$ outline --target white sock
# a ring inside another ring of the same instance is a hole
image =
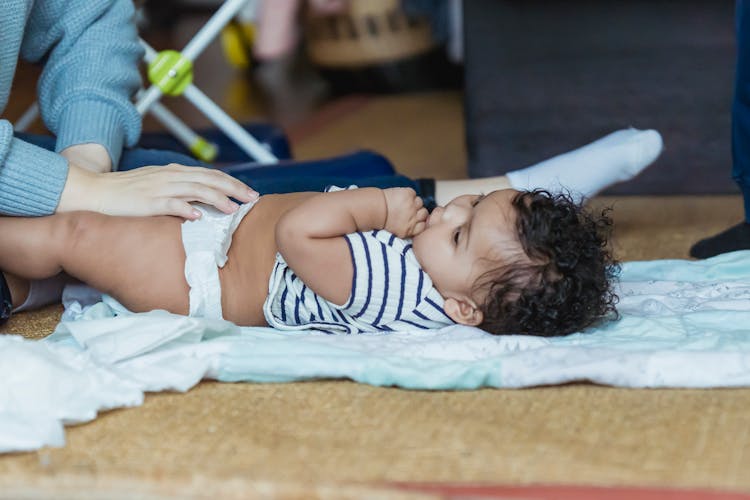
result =
[[[62,273],[50,278],[30,281],[30,287],[28,295],[24,303],[12,310],[14,313],[29,310],[33,310],[54,303],[61,303],[62,292],[66,284],[71,283],[73,279]]]
[[[654,130],[643,131],[631,128],[614,132],[598,140],[580,148],[549,159],[532,166],[507,173],[507,177],[513,189],[528,190],[539,188],[557,192],[569,192],[578,202],[587,199],[604,189],[616,183],[629,180],[636,176],[656,159],[662,151],[663,143],[660,134]]]

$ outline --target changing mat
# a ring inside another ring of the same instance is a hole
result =
[[[622,387],[717,387],[750,386],[750,251],[727,254],[703,261],[666,260],[624,263],[619,287],[621,319],[583,333],[552,339],[524,336],[494,337],[474,328],[454,326],[432,331],[408,331],[376,335],[334,335],[278,331],[267,328],[240,328],[226,321],[189,318],[160,311],[118,315],[117,303],[106,297],[91,307],[84,304],[101,297],[97,295],[68,303],[64,319],[53,334],[40,342],[7,335],[0,336],[0,451],[26,450],[64,443],[63,425],[93,420],[101,409],[141,405],[145,391],[186,391],[205,377],[222,381],[281,382],[321,378],[347,378],[368,384],[416,389],[473,389],[482,387],[515,388],[582,380]]]

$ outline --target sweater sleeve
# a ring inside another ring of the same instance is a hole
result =
[[[20,55],[29,61],[38,62],[46,58],[39,84],[39,101],[42,116],[47,127],[57,136],[56,151],[60,151],[72,145],[87,143],[97,143],[103,145],[109,153],[113,166],[117,165],[124,145],[133,146],[140,135],[141,119],[130,99],[141,84],[138,66],[142,53],[133,19],[134,9],[131,0],[46,0],[35,2],[28,21]]]
[[[0,120],[0,214],[29,216],[46,215],[53,213],[57,206],[68,175],[68,163],[62,156],[24,142],[14,137],[12,125],[7,120]]]

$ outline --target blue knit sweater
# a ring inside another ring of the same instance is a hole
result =
[[[137,65],[142,55],[133,21],[134,9],[131,0],[3,0],[0,4],[0,113],[7,104],[18,58],[44,65],[38,86],[38,99],[42,117],[47,127],[57,137],[56,152],[74,144],[99,143],[107,149],[114,165],[118,163],[123,145],[133,145],[139,137],[141,120],[130,99],[141,83]],[[67,177],[68,163],[63,157],[14,138],[12,124],[6,120],[0,120],[0,213],[19,215],[46,215],[55,211]]]

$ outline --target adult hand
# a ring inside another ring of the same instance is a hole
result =
[[[70,164],[74,164],[87,170],[98,173],[110,172],[112,169],[111,159],[105,147],[96,143],[88,143],[70,146],[59,153],[68,160]]]
[[[211,205],[226,213],[233,213],[239,207],[229,197],[245,202],[256,200],[259,194],[243,183],[218,170],[172,164],[165,166],[148,166],[124,172],[96,173],[71,163],[68,178],[57,208],[58,212],[81,210],[94,211],[110,215],[144,216],[153,215],[172,215],[191,220],[199,218],[201,214],[188,203],[195,201]]]

